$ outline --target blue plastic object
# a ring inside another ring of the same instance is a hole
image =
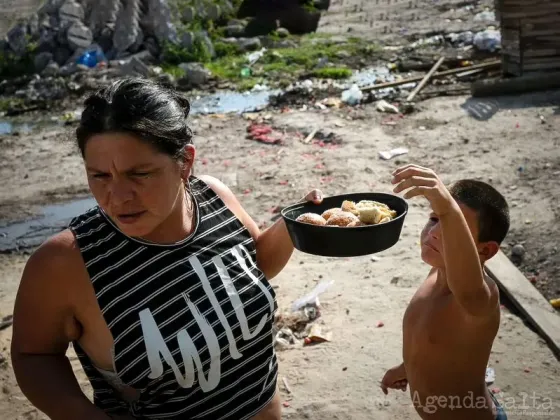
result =
[[[100,63],[106,61],[106,58],[102,50],[96,48],[94,49],[90,49],[83,53],[77,60],[77,64],[81,64],[86,66],[90,68],[94,68]]]

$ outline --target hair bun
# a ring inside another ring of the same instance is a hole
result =
[[[175,99],[179,105],[183,110],[183,112],[186,119],[189,116],[191,108],[190,101],[185,97],[178,93],[175,93]]]

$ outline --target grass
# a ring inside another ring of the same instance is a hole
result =
[[[289,48],[271,48],[250,69],[250,75],[243,75],[242,71],[249,67],[245,56],[237,45],[218,41],[213,42],[217,57],[211,61],[202,43],[195,44],[193,51],[186,51],[178,46],[166,46],[164,55],[166,63],[163,67],[165,71],[177,77],[182,77],[182,71],[176,67],[182,62],[195,61],[205,63],[206,67],[218,78],[236,83],[241,90],[250,89],[256,84],[267,80],[273,85],[296,77],[302,74],[308,74],[312,77],[324,79],[343,79],[352,76],[352,70],[346,66],[347,61],[357,58],[373,57],[380,51],[378,47],[358,38],[350,38],[343,42],[334,42],[329,35],[316,33],[299,37],[292,36],[288,38],[297,42],[297,47]],[[329,64],[321,68],[316,67],[323,59]]]

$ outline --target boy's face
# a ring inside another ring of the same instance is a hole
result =
[[[445,268],[445,264],[443,254],[443,245],[441,233],[441,229],[438,217],[432,213],[421,234],[420,243],[421,241],[421,256],[423,261],[434,268]],[[482,263],[491,258],[499,250],[499,245],[494,242],[482,242],[478,241],[479,233],[479,226],[477,214],[475,211],[461,203],[457,202],[464,216],[477,248]]]

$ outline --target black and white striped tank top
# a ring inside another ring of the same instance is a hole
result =
[[[104,318],[114,338],[113,359],[114,369],[120,382],[137,390],[135,400],[125,399],[118,388],[110,384],[77,343],[72,343],[94,390],[94,404],[109,414],[128,413],[139,419],[249,419],[263,409],[275,395],[278,369],[273,345],[272,324],[277,306],[273,289],[256,266],[256,248],[249,232],[208,185],[193,176],[190,180],[190,190],[196,205],[196,228],[189,238],[172,245],[155,244],[128,237],[118,229],[98,206],[72,220],[69,226],[76,238]]]

